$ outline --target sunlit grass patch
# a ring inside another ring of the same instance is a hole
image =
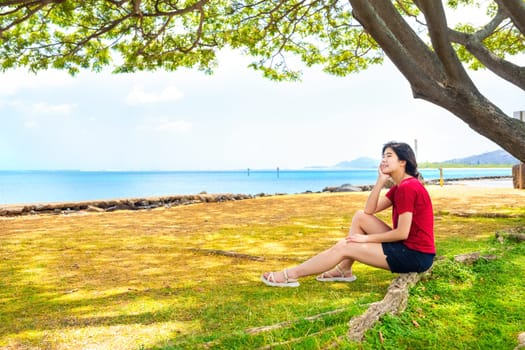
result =
[[[339,341],[339,348],[440,348],[435,344],[464,345],[479,348],[490,342],[509,345],[524,320],[521,311],[523,292],[504,293],[523,285],[524,255],[519,245],[501,245],[492,238],[495,231],[523,225],[524,217],[518,203],[523,200],[522,192],[482,196],[472,207],[480,212],[491,210],[517,214],[511,218],[462,217],[452,214],[470,200],[468,193],[450,193],[440,188],[430,190],[436,193],[435,210],[442,213],[436,223],[438,254],[450,258],[455,254],[479,251],[500,255],[502,259],[465,267],[448,260],[445,265],[436,265],[432,277],[421,282],[414,288],[406,313],[399,317],[389,317],[368,333],[366,342],[358,345],[344,341],[350,317],[364,312],[370,303],[381,300],[395,274],[356,263],[354,271],[358,279],[350,284],[320,284],[312,277],[302,279],[300,288],[267,288],[259,280],[261,273],[294,265],[336,242],[347,233],[352,213],[363,206],[367,193],[321,194],[269,197],[233,202],[203,204],[147,211],[103,213],[82,215],[0,218],[0,302],[0,348],[78,349],[126,349],[265,348],[320,348]],[[283,327],[252,334],[247,330],[284,323]],[[502,327],[489,328],[497,321]],[[488,204],[501,198],[501,204]],[[385,340],[380,343],[378,329]],[[388,220],[389,212],[381,216]]]
[[[102,350],[111,349],[133,349],[148,348],[157,344],[164,344],[168,346],[176,339],[178,334],[183,333],[188,333],[199,329],[197,320],[190,322],[166,322],[147,324],[140,323],[124,325],[70,327],[60,331],[60,333],[50,332],[46,332],[42,337],[43,347],[47,344],[50,348],[57,349],[71,349],[65,344],[75,344],[80,348],[98,349]],[[78,341],[82,339],[85,341]]]

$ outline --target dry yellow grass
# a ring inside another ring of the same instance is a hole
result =
[[[231,321],[233,329],[238,322],[244,327],[259,326],[256,314],[264,306],[246,304],[244,295],[257,292],[262,287],[259,278],[261,271],[280,268],[303,260],[331,244],[346,233],[353,212],[363,206],[368,193],[345,193],[341,194],[310,194],[256,198],[249,200],[192,205],[146,211],[124,211],[108,213],[80,213],[69,215],[49,215],[0,218],[0,347],[7,349],[78,349],[128,349],[175,344],[178,339],[197,334],[208,334],[217,329],[228,331],[226,324]],[[474,241],[493,234],[496,229],[503,228],[501,221],[490,225],[472,220],[461,220],[450,214],[469,214],[497,213],[509,216],[508,226],[513,226],[512,217],[525,217],[525,191],[454,186],[430,186],[436,217],[436,238],[438,243],[453,238]],[[319,295],[318,307],[334,308],[348,304],[346,289],[340,292],[335,287]],[[379,295],[392,277],[389,273],[372,270],[372,283],[380,287],[366,286],[371,292]],[[209,250],[222,250],[264,257],[264,262],[209,254]],[[239,315],[224,314],[223,310],[235,310],[236,303],[243,308]],[[361,265],[356,270],[368,277],[369,269]],[[222,311],[221,304],[226,299],[228,303]]]

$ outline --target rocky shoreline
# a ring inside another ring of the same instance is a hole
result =
[[[71,202],[61,202],[41,204],[42,203],[30,204],[8,205],[0,205],[0,216],[15,216],[26,215],[49,214],[68,214],[76,212],[110,212],[118,210],[147,210],[162,207],[169,208],[174,206],[213,202],[219,202],[248,199],[255,196],[240,194],[203,194],[194,195],[180,195],[160,197],[134,198],[106,200]]]
[[[272,196],[273,195],[263,193],[255,195],[239,194],[212,194],[202,193],[195,195],[179,195],[159,197],[135,198],[71,202],[20,204],[10,204],[0,205],[0,216],[17,216],[46,214],[65,215],[82,212],[110,212],[118,210],[149,210],[162,207],[167,208],[175,206],[203,203],[221,202],[250,199],[258,197]],[[321,191],[314,193],[329,192],[360,192],[372,190],[373,185],[358,185],[344,184],[340,186],[326,187]],[[445,186],[461,181],[512,179],[512,177],[502,176],[488,177],[448,179],[444,181]],[[426,181],[425,183],[431,185],[439,184],[439,179]],[[304,194],[315,192],[305,190]],[[281,192],[274,195],[283,195]]]

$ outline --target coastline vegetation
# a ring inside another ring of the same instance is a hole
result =
[[[248,200],[200,204],[140,211],[119,211],[108,213],[79,213],[68,215],[42,215],[0,218],[0,348],[13,349],[270,349],[319,349],[336,344],[339,349],[487,349],[513,349],[517,344],[517,335],[524,331],[525,317],[523,310],[525,270],[525,244],[495,240],[495,232],[525,230],[525,191],[509,189],[450,186],[428,186],[434,204],[438,258],[431,273],[411,289],[407,310],[401,316],[386,316],[367,333],[362,343],[350,343],[344,339],[350,318],[364,312],[369,304],[382,299],[395,274],[357,264],[355,270],[358,280],[350,284],[321,284],[310,278],[303,279],[299,288],[267,288],[258,280],[262,272],[303,261],[345,235],[352,214],[363,206],[368,193],[323,193],[261,197]],[[495,260],[481,259],[472,265],[458,264],[452,256],[475,251],[496,256]]]
[[[418,168],[423,169],[428,168],[426,169],[445,168],[511,168],[516,164],[475,164],[457,163],[435,162],[418,162]]]

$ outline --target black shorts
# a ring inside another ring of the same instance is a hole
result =
[[[408,248],[401,242],[389,242],[387,243],[382,243],[382,247],[388,263],[391,272],[397,273],[420,272],[428,270],[432,265],[435,254],[423,253]]]

